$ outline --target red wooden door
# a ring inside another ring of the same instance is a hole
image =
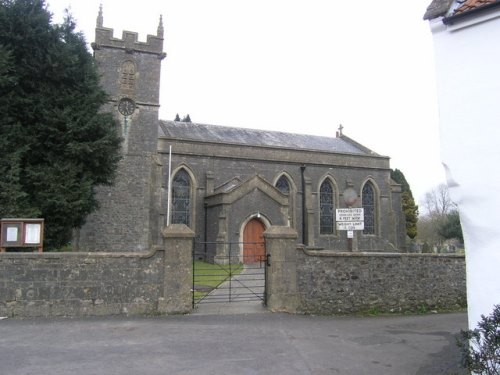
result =
[[[243,258],[244,263],[251,263],[258,262],[264,259],[265,253],[265,247],[263,235],[265,228],[264,224],[258,219],[254,218],[248,222],[244,229],[243,240],[244,241]]]

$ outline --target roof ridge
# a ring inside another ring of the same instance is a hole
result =
[[[381,157],[380,155],[366,147],[346,136],[337,137],[295,133],[280,131],[227,126],[165,120],[159,120],[159,136],[174,139],[199,142],[208,142],[222,144],[242,145],[275,148],[276,149],[305,150],[320,152],[350,154],[363,155]]]
[[[181,124],[187,126],[197,125],[200,126],[212,127],[230,129],[234,129],[248,131],[261,132],[278,134],[282,134],[302,136],[311,137],[328,138],[335,139],[335,136],[331,136],[310,134],[305,133],[289,132],[277,130],[272,130],[252,128],[242,127],[238,126],[218,125],[202,123],[188,122],[177,121],[169,120],[160,120],[160,122],[163,122]]]
[[[365,152],[374,155],[378,155],[376,156],[380,155],[378,154],[372,150],[361,144],[349,137],[343,134],[339,136],[341,138],[352,144],[358,148],[359,148]]]

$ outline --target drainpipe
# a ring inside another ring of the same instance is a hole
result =
[[[204,204],[204,261],[207,261],[207,246],[208,238],[207,240],[208,226],[208,206],[206,202]]]
[[[300,167],[301,171],[302,195],[302,242],[305,246],[306,245],[308,240],[307,235],[307,224],[306,219],[307,221],[306,197],[305,192],[306,190],[305,177],[304,173],[306,168],[305,164]]]

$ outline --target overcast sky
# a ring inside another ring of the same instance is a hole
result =
[[[189,113],[193,122],[330,136],[334,136],[339,124],[343,125],[345,134],[378,153],[391,157],[391,167],[400,169],[405,175],[418,203],[427,191],[444,182],[444,173],[440,162],[438,120],[432,40],[428,23],[422,19],[430,0],[341,1],[337,0],[313,0],[305,1],[283,0],[135,0],[46,0],[56,22],[61,22],[64,8],[69,8],[89,43],[93,41],[99,4],[103,4],[104,26],[114,28],[114,37],[120,37],[123,29],[139,32],[139,41],[146,41],[146,34],[156,34],[159,18],[163,14],[165,33],[164,48],[168,55],[162,66],[160,119],[173,120],[177,112],[182,117]]]

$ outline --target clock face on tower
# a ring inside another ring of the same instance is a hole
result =
[[[119,101],[118,106],[118,110],[121,114],[125,116],[129,116],[132,115],[135,110],[136,104],[135,106],[135,102],[131,99],[127,98],[124,98]]]

